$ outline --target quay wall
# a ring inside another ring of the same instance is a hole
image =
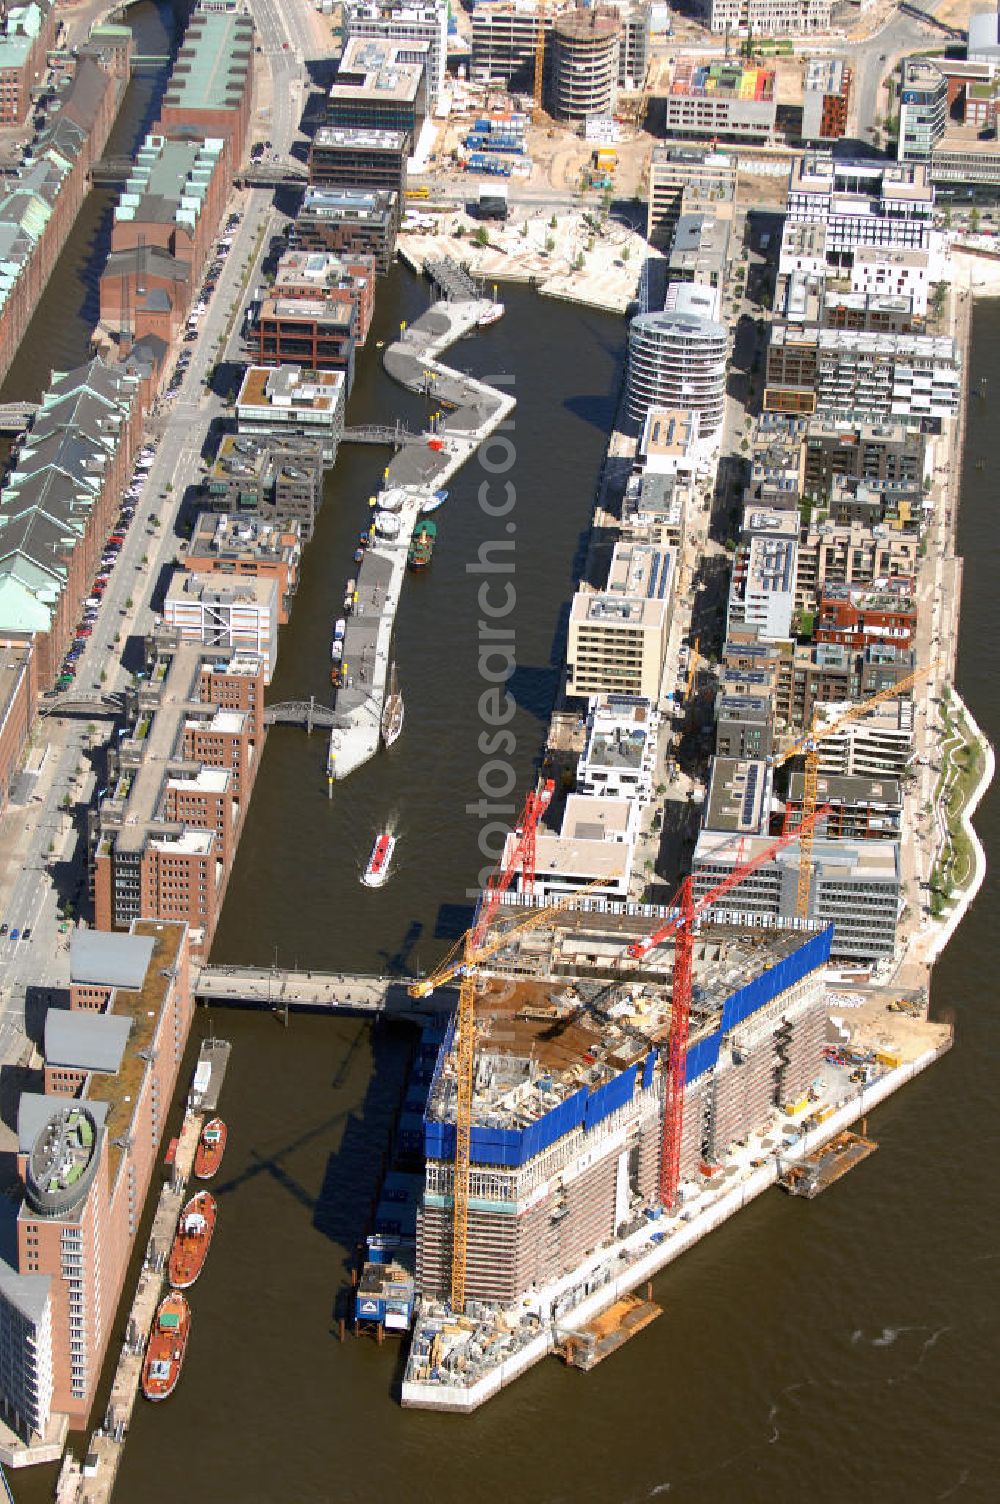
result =
[[[621,1274],[607,1280],[573,1306],[571,1321],[575,1328],[589,1322],[660,1272],[686,1251],[777,1182],[785,1167],[815,1151],[878,1105],[936,1061],[951,1047],[951,1036],[942,1044],[895,1068],[839,1106],[823,1124],[769,1159],[767,1164],[751,1172],[746,1179],[667,1235],[666,1239],[638,1257]],[[404,1408],[421,1408],[456,1413],[471,1413],[554,1350],[571,1323],[564,1319],[546,1324],[536,1338],[475,1384],[467,1386],[403,1382],[401,1401]],[[604,1248],[573,1274],[583,1283],[614,1255],[615,1248]],[[635,1242],[630,1239],[617,1246],[626,1257]],[[663,1218],[653,1227],[666,1228]]]

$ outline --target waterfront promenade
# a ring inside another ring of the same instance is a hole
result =
[[[58,1504],[106,1504],[111,1497],[135,1403],[139,1393],[146,1347],[158,1305],[163,1295],[168,1255],[183,1205],[203,1122],[202,1114],[186,1112],[174,1160],[174,1174],[162,1188],[152,1226],[146,1259],[125,1327],[125,1335],[103,1424],[92,1433],[84,1469],[70,1453],[65,1458],[57,1490]]]
[[[385,372],[406,390],[431,396],[449,411],[431,432],[402,446],[386,470],[384,496],[394,492],[400,500],[396,513],[399,526],[392,537],[377,536],[360,567],[355,614],[348,619],[343,648],[344,687],[338,690],[327,760],[328,785],[345,778],[376,755],[379,746],[381,719],[391,659],[391,637],[405,573],[409,543],[423,508],[508,416],[516,403],[512,396],[444,364],[438,357],[450,346],[490,317],[495,305],[481,298],[440,301],[410,325],[401,327],[400,337],[384,351]]]

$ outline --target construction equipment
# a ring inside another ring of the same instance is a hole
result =
[[[795,828],[806,831],[801,841],[796,910],[797,918],[808,918],[813,840],[813,823],[805,829],[805,820],[815,811],[818,793],[819,759],[819,743],[841,729],[845,725],[861,718],[880,704],[899,696],[932,671],[940,660],[935,660],[849,709],[830,723],[820,726],[815,710],[810,732],[773,761],[772,767],[782,766],[796,756],[804,756],[804,790],[801,814],[803,823]]]
[[[726,893],[736,887],[814,824],[829,811],[829,805],[813,811],[794,832],[786,832],[771,842],[749,862],[739,860],[731,873],[696,902],[691,874],[684,879],[670,907],[676,911],[675,916],[643,941],[634,943],[626,949],[630,959],[642,959],[669,938],[674,938],[670,1031],[668,1041],[660,1183],[660,1199],[668,1210],[674,1206],[679,1182],[683,1109],[692,990],[694,923]]]
[[[694,690],[699,660],[699,653],[700,637],[695,637],[691,646],[689,667],[685,690],[685,704],[689,704]]]
[[[504,893],[519,870],[522,874],[522,888],[526,895],[531,896],[534,890],[535,856],[537,826],[548,808],[555,791],[554,779],[547,779],[539,791],[533,790],[527,795],[518,823],[514,828],[515,844],[509,861],[492,872],[478,903],[478,911],[471,932],[473,949],[478,950],[484,943]]]
[[[533,89],[534,118],[536,123],[543,117],[543,92],[545,49],[545,24],[547,0],[539,0],[536,13],[537,19],[537,28],[535,46]]]
[[[460,978],[456,1036],[456,1146],[454,1178],[451,1308],[456,1314],[464,1309],[466,1276],[471,1135],[475,1058],[475,987],[477,967],[514,940],[574,904],[592,888],[605,885],[606,879],[599,878],[560,900],[539,909],[515,925],[491,936],[490,931],[503,895],[519,869],[526,894],[534,890],[536,827],[554,795],[554,782],[548,779],[539,791],[528,793],[515,834],[516,840],[509,860],[491,875],[479,902],[473,923],[434,971],[410,987],[410,995],[422,999],[456,978]]]

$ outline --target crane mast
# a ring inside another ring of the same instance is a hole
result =
[[[847,711],[826,726],[819,726],[815,714],[810,732],[776,760],[774,766],[780,766],[795,756],[804,755],[804,785],[802,811],[802,823],[797,829],[804,831],[800,844],[796,910],[797,918],[808,919],[811,886],[814,831],[812,823],[805,829],[805,820],[817,809],[819,770],[819,743],[837,732],[845,725],[862,718],[881,703],[899,696],[932,671],[940,660],[934,660],[892,685],[886,687],[861,703],[849,707]]]
[[[749,861],[738,863],[731,873],[695,902],[692,876],[685,877],[673,904],[674,916],[644,941],[634,943],[627,948],[628,957],[641,960],[670,936],[674,937],[670,1032],[668,1036],[660,1184],[661,1202],[670,1210],[675,1204],[680,1175],[687,1051],[691,1011],[694,931],[695,922],[721,898],[800,836],[803,829],[811,830],[817,821],[829,812],[830,807],[825,805],[816,810],[793,831],[782,834]]]
[[[542,116],[543,108],[544,57],[545,53],[545,24],[547,0],[539,0],[537,11],[537,28],[535,44],[533,87],[534,114],[536,122]]]

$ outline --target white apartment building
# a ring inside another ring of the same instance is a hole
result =
[[[646,415],[638,447],[638,463],[647,474],[693,477],[699,468],[699,456],[698,425],[695,413],[687,409],[675,410],[651,406]]]
[[[240,434],[279,437],[301,433],[321,440],[325,456],[331,461],[335,457],[344,425],[347,379],[342,371],[309,371],[297,365],[286,364],[276,367],[251,365],[246,368],[236,403],[237,428]]]
[[[745,509],[740,543],[735,556],[730,587],[727,616],[727,636],[737,628],[756,627],[761,641],[786,641],[792,634],[792,620],[795,608],[796,565],[800,519],[797,511],[779,511],[752,505]]]
[[[183,572],[174,573],[164,603],[163,620],[165,626],[179,632],[182,637],[209,646],[251,651],[260,655],[266,664],[265,682],[270,682],[277,660],[280,609],[279,582],[276,576],[262,577],[244,576],[228,582],[217,575]]]
[[[415,53],[413,60],[425,65],[429,114],[433,112],[443,90],[447,72],[448,0],[427,0],[427,4],[414,0],[347,0],[343,7],[343,27],[345,44],[354,37],[383,39],[398,42],[428,43],[426,61],[422,52]],[[397,60],[410,61],[401,51]]]
[[[667,236],[685,207],[732,203],[735,192],[737,170],[735,158],[703,147],[671,145],[654,147],[650,163],[647,225],[646,238],[652,242],[657,235]]]
[[[930,257],[928,251],[867,246],[858,246],[854,253],[850,274],[852,292],[873,296],[899,297],[909,299],[912,313],[919,318],[926,317],[930,280]]]
[[[640,808],[631,798],[593,797],[575,792],[567,797],[559,833],[541,829],[537,832],[534,891],[539,900],[556,899],[589,886],[588,897],[627,898],[629,891]]]
[[[828,776],[901,777],[912,762],[914,741],[913,701],[908,695],[881,704],[864,716],[821,738],[818,744],[820,772]],[[816,705],[816,713],[820,727],[837,720],[848,707],[848,702]]]
[[[911,421],[950,418],[958,412],[961,395],[961,364],[955,341],[949,336],[886,334],[867,331],[821,329],[817,331],[817,412],[857,420],[895,416]]]
[[[783,36],[828,32],[831,26],[832,0],[705,0],[704,9],[706,23],[712,32],[719,34],[766,36]]]
[[[586,741],[576,769],[577,791],[592,797],[631,799],[641,805],[652,801],[656,766],[656,746],[659,716],[653,703],[642,697],[619,695],[595,697],[591,702],[586,729]]]
[[[19,1435],[48,1439],[54,1389],[51,1281],[47,1274],[20,1274],[0,1259],[0,1413]]]
[[[643,423],[651,407],[689,410],[696,415],[699,439],[715,440],[722,428],[729,335],[725,326],[702,312],[691,311],[695,298],[715,291],[684,283],[676,290],[674,310],[640,315],[633,319],[629,331],[627,387],[627,412],[631,419]]]
[[[604,591],[579,590],[573,598],[569,628],[567,657],[568,693],[582,696],[624,694],[657,702],[668,639],[675,562],[673,552],[646,542],[621,540],[616,545]]]
[[[827,227],[825,223],[797,221],[786,218],[783,226],[778,269],[779,277],[802,276],[811,282],[825,278],[828,270],[827,249]]]
[[[657,701],[668,638],[669,612],[665,601],[647,598],[578,591],[572,602],[567,651],[567,693],[584,697],[605,694],[630,694]]]
[[[858,246],[931,251],[937,243],[933,237],[934,193],[927,164],[837,159],[829,152],[813,152],[795,157],[791,166],[786,216],[789,223],[814,223],[826,226],[825,254],[828,266],[849,266]]]

